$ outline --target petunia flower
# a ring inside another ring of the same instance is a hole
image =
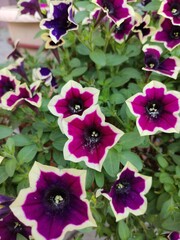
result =
[[[127,162],[127,163],[122,170],[117,176],[117,179],[111,187],[110,191],[108,192],[105,190],[101,190],[97,192],[97,196],[101,194],[107,198],[110,202],[110,205],[114,214],[116,218],[116,221],[119,221],[127,217],[128,217],[129,213],[131,213],[137,216],[141,215],[145,213],[147,209],[147,199],[143,196],[150,190],[152,183],[152,178],[138,173],[138,170],[129,162]]]
[[[145,54],[145,67],[142,68],[143,70],[156,72],[156,73],[160,74],[176,79],[179,71],[180,69],[180,60],[176,57],[170,57],[160,61],[160,57],[163,51],[160,47],[152,45],[147,44],[143,46],[143,49],[142,49]]]
[[[2,104],[7,107],[6,108],[7,110],[11,110],[15,108],[17,106],[24,103],[27,103],[31,105],[36,107],[40,107],[41,106],[42,98],[41,93],[36,93],[36,91],[40,83],[41,82],[39,82],[31,84],[30,89],[28,87],[26,83],[24,83],[20,85],[16,88],[16,92],[14,92],[10,91],[5,94],[2,99]]]
[[[83,112],[88,108],[98,103],[99,90],[95,88],[90,87],[86,87],[84,88],[78,83],[72,80],[70,80],[62,87],[61,92],[60,94],[53,97],[50,101],[48,105],[49,110],[52,114],[61,118],[66,118],[74,114],[82,115]]]
[[[146,15],[142,17],[142,16],[136,13],[135,17],[135,21],[134,28],[132,30],[137,36],[143,45],[147,40],[149,36],[150,37],[153,33],[155,29],[156,28],[148,26],[150,22],[150,15],[146,14]]]
[[[162,1],[162,2],[158,11],[158,14],[162,15],[163,17],[168,18],[171,20],[174,25],[180,25],[180,0],[166,0]]]
[[[126,19],[119,25],[119,26],[112,23],[114,22],[111,22],[111,27],[114,27],[115,25],[115,28],[112,34],[112,35],[116,42],[121,43],[127,39],[130,34],[132,29],[134,25],[134,21],[132,17],[130,17]]]
[[[49,34],[47,33],[43,33],[41,36],[42,40],[46,41],[45,42],[45,49],[55,49],[63,45],[64,44],[64,40],[62,39],[61,39],[56,43],[53,42]]]
[[[22,235],[28,239],[31,234],[31,229],[23,224],[14,216],[9,207],[10,205],[15,199],[14,197],[4,196],[6,195],[0,195],[0,239],[3,240],[16,240],[17,234],[21,234]]]
[[[35,81],[39,81],[37,80],[43,81],[46,86],[48,86],[57,87],[57,83],[55,78],[52,73],[50,69],[46,67],[41,67],[39,68],[33,69],[33,80]]]
[[[5,108],[6,110],[6,105],[3,106],[2,101],[2,100],[6,93],[10,92],[15,91],[15,90],[20,83],[7,69],[4,69],[0,70],[0,106],[1,108]]]
[[[134,11],[132,7],[128,5],[126,1],[124,0],[92,0],[93,4],[94,3],[102,9],[112,21],[118,25],[124,21],[125,19],[130,17],[130,16],[134,15]]]
[[[62,37],[63,36],[69,31],[78,29],[77,28],[77,24],[74,22],[73,15],[73,11],[72,4],[71,2],[61,1],[53,1],[55,2],[50,2],[50,11],[48,16],[49,17],[42,20],[41,19],[40,25],[41,29],[48,29],[49,31],[49,35],[55,44],[59,42]]]
[[[9,205],[13,202],[15,198],[13,197],[11,197],[0,194],[0,219],[1,219],[10,212]]]
[[[171,232],[168,236],[168,239],[171,240],[180,240],[180,232],[179,232],[173,231],[175,232]]]
[[[27,80],[28,80],[28,79],[24,66],[24,59],[25,58],[21,57],[19,58],[18,58],[11,64],[7,67],[10,72],[19,74],[21,77]]]
[[[17,4],[17,5],[19,8],[20,13],[23,14],[35,15],[35,13],[39,13],[41,12],[40,9],[39,1],[37,0],[19,0]]]
[[[170,19],[166,18],[162,18],[162,19],[160,22],[160,27],[154,35],[152,36],[151,41],[158,42],[162,42],[164,45],[168,50],[172,50],[176,47],[180,45],[180,25],[173,25]]]
[[[69,231],[82,229],[88,227],[94,227],[96,224],[91,213],[89,203],[86,199],[85,183],[86,175],[86,170],[68,169],[60,170],[57,168],[43,165],[39,163],[35,162],[29,174],[30,188],[22,189],[14,202],[10,206],[10,208],[16,217],[28,226],[32,227],[32,235],[35,239],[42,240],[60,240],[64,239],[64,235]]]
[[[167,133],[178,132],[179,134],[180,128],[180,118],[178,115],[180,111],[180,92],[176,91],[167,91],[166,86],[158,81],[152,81],[146,85],[143,90],[143,93],[138,93],[126,100],[126,102],[131,112],[137,117],[136,124],[139,131],[140,135],[150,135],[154,134],[158,131],[167,132]]]
[[[68,141],[65,143],[63,151],[65,159],[70,161],[77,162],[84,161],[87,166],[101,172],[102,165],[107,155],[109,149],[113,147],[118,141],[123,134],[123,132],[111,124],[106,122],[105,123],[105,118],[101,111],[99,106],[94,106],[89,108],[84,112],[82,116],[75,115],[67,118],[63,121],[59,121],[60,128],[64,131],[65,135],[68,137]]]

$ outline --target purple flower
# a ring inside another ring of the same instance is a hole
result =
[[[147,14],[143,17],[136,13],[136,17],[135,19],[136,21],[133,29],[133,33],[134,31],[141,42],[143,44],[147,41],[148,37],[152,35],[152,34],[155,29],[154,27],[149,27],[148,25],[150,22],[150,15],[147,15]]]
[[[46,86],[51,86],[56,88],[57,87],[57,83],[55,78],[49,68],[45,67],[43,67],[39,68],[33,69],[33,79],[34,81],[38,81],[39,80],[44,82]]]
[[[129,213],[131,213],[137,216],[145,213],[147,208],[147,199],[143,196],[150,190],[152,183],[152,179],[151,177],[139,174],[137,169],[129,162],[127,162],[127,163],[122,170],[117,176],[117,179],[112,186],[109,192],[108,192],[104,190],[98,190],[97,195],[100,193],[104,196],[110,201],[110,205],[114,214],[116,218],[116,221],[118,221],[127,217],[128,217]]]
[[[178,58],[174,57],[170,57],[160,61],[160,57],[162,53],[163,52],[161,48],[157,46],[151,46],[147,44],[144,46],[142,50],[144,51],[145,55],[145,67],[141,69],[148,71],[151,71],[176,79],[180,68],[180,61]]]
[[[110,124],[105,122],[105,118],[100,110],[99,106],[93,106],[88,109],[84,112],[82,116],[73,115],[73,116],[66,118],[63,122],[59,121],[60,128],[64,130],[65,135],[68,137],[68,141],[65,143],[64,150],[64,155],[65,159],[70,161],[77,162],[84,161],[87,166],[101,172],[102,165],[105,159],[109,149],[113,147],[118,141],[123,134],[123,132],[114,126]]]
[[[21,222],[10,212],[10,213],[2,218],[1,217],[0,226],[0,239],[3,240],[16,240],[17,238],[17,234],[21,234],[22,235],[28,240],[31,235],[31,228],[26,226]]]
[[[112,27],[116,26],[115,27],[115,28],[112,34],[112,35],[116,42],[121,43],[126,39],[127,39],[134,25],[134,21],[132,17],[130,17],[126,19],[118,26],[113,23],[112,21],[111,26]]]
[[[159,9],[158,14],[162,15],[163,17],[168,18],[171,20],[174,25],[180,25],[180,0],[164,0],[164,2],[163,0]]]
[[[10,212],[9,205],[13,202],[15,198],[13,197],[11,197],[3,195],[0,194],[0,219],[1,219]]]
[[[88,108],[96,104],[97,104],[99,94],[99,90],[95,88],[90,87],[86,87],[84,88],[78,83],[72,80],[70,80],[63,86],[60,94],[53,97],[50,101],[48,105],[49,110],[52,114],[61,118],[66,118],[70,116],[75,114],[82,115],[83,112]]]
[[[40,10],[39,1],[37,0],[21,0],[17,2],[19,3],[17,4],[20,10],[20,13],[23,14],[29,14],[34,16],[37,11],[39,14]]]
[[[41,105],[42,98],[41,93],[37,93],[35,92],[38,87],[40,83],[38,82],[36,83],[31,84],[30,89],[28,87],[26,83],[22,84],[17,87],[15,92],[10,91],[5,94],[2,99],[2,104],[7,107],[6,108],[7,110],[11,110],[17,106],[24,103],[27,103],[36,107],[40,107]]]
[[[43,33],[41,36],[41,37],[45,42],[45,49],[54,49],[58,48],[58,47],[63,45],[64,44],[64,40],[62,39],[61,39],[56,43],[53,42],[49,34],[47,33]]]
[[[23,224],[14,216],[9,207],[9,205],[13,202],[15,198],[13,197],[6,196],[2,195],[0,195],[0,239],[3,240],[16,240],[17,233],[18,234],[20,234],[29,239],[29,237],[31,234],[31,229]]]
[[[8,70],[12,72],[12,73],[16,73],[18,74],[23,78],[27,80],[28,80],[26,72],[24,66],[24,58],[20,57],[21,58],[18,58],[14,61],[16,62],[14,62],[8,66]]]
[[[68,31],[77,29],[77,24],[74,22],[73,15],[72,3],[68,2],[61,2],[57,1],[59,2],[50,2],[50,11],[48,17],[49,18],[43,19],[40,23],[41,30],[42,29],[48,29],[49,31],[49,35],[55,44],[60,41],[60,40]]]
[[[165,85],[156,81],[152,81],[146,85],[143,90],[143,93],[138,93],[126,100],[126,102],[130,110],[137,118],[136,124],[139,131],[140,135],[150,135],[154,134],[158,131],[161,131],[170,133],[175,132],[179,133],[180,129],[180,118],[178,115],[180,111],[180,93],[176,91],[167,91]]]
[[[0,71],[0,107],[6,109],[6,105],[3,105],[2,102],[3,97],[9,92],[15,91],[17,87],[20,83],[7,69],[4,69]]]
[[[39,163],[35,162],[29,174],[30,188],[22,189],[14,202],[10,206],[10,208],[16,217],[28,226],[32,227],[32,236],[36,239],[47,239],[62,240],[67,232],[76,229],[82,229],[88,227],[97,226],[91,214],[89,203],[86,199],[85,183],[86,175],[86,170],[69,169],[61,170],[57,168],[43,165]]]
[[[91,1],[97,5],[102,8],[102,9],[107,15],[114,23],[119,24],[125,20],[125,19],[130,17],[130,16],[134,15],[134,12],[132,7],[128,5],[127,4],[125,0],[93,0]]]
[[[180,25],[173,25],[170,19],[166,18],[164,20],[164,17],[161,21],[160,25],[160,29],[158,29],[156,33],[152,36],[151,40],[157,42],[162,42],[164,45],[168,50],[172,50],[176,47],[180,45]]]
[[[180,240],[180,232],[172,232],[168,235],[168,239],[171,240]]]

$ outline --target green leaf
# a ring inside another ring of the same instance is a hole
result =
[[[122,164],[125,165],[128,161],[136,167],[139,171],[142,170],[143,166],[141,158],[136,154],[134,152],[128,151],[123,151],[120,153],[120,157],[119,155]]]
[[[18,134],[13,136],[12,137],[13,141],[14,139],[15,145],[16,146],[21,146],[19,147],[28,145],[32,144],[32,142],[28,135]]]
[[[123,56],[118,54],[114,54],[108,53],[110,54],[106,54],[106,65],[109,66],[115,66],[119,65],[128,60],[128,57],[127,56]]]
[[[18,233],[16,237],[16,240],[27,240],[27,238],[26,238],[22,235]]]
[[[102,67],[106,65],[106,57],[105,53],[101,50],[98,49],[96,50],[95,51],[90,53],[90,55],[89,55],[92,61],[96,64]]]
[[[19,152],[17,156],[18,160],[22,163],[27,163],[33,160],[33,159],[37,153],[38,149],[36,145],[37,144],[33,144],[26,146],[22,148]]]
[[[86,182],[86,189],[92,188],[91,187],[94,180],[94,171],[91,169],[87,169]]]
[[[120,158],[118,151],[114,149],[110,149],[106,158],[104,162],[103,166],[106,171],[110,176],[115,177],[119,171]]]
[[[123,148],[124,149],[130,149],[136,146],[137,146],[141,145],[144,141],[144,139],[145,137],[140,136],[138,132],[132,132],[128,133],[125,133],[122,137],[120,143],[120,144]]]
[[[4,182],[8,177],[8,174],[7,174],[4,166],[0,166],[0,184]]]
[[[5,168],[6,172],[10,178],[11,177],[13,176],[16,169],[16,166],[17,162],[15,158],[11,158],[13,159],[8,159],[5,164]]]
[[[166,230],[173,231],[178,231],[180,230],[179,225],[180,227],[180,212],[174,212],[174,214],[173,215],[162,222],[162,227],[166,229]]]
[[[58,150],[61,151],[63,151],[64,145],[67,140],[67,138],[63,135],[60,137],[55,139],[53,143],[53,147]]]
[[[119,104],[124,103],[125,99],[123,95],[120,93],[113,93],[110,97],[110,102],[113,104]]]
[[[120,71],[119,74],[113,77],[113,80],[111,84],[112,87],[118,87],[122,86],[130,80],[133,79],[137,79],[138,81],[142,78],[140,73],[137,69],[130,67],[125,67],[127,68],[122,68],[124,69]]]
[[[13,137],[9,138],[8,138],[6,142],[6,147],[8,147],[9,153],[12,155],[14,155],[15,151],[15,143],[13,139],[11,138]]]
[[[121,240],[128,240],[128,239],[130,236],[130,231],[126,223],[122,220],[118,222],[118,233]]]
[[[159,164],[162,168],[166,168],[168,166],[168,162],[166,160],[162,155],[158,154],[157,156],[157,160]]]
[[[174,182],[172,178],[170,177],[168,173],[162,172],[164,173],[160,173],[159,179],[161,183],[168,183],[173,184]]]
[[[10,136],[13,132],[12,128],[2,125],[0,125],[0,139],[6,138],[6,137]]]
[[[100,172],[95,171],[95,180],[98,187],[102,188],[104,184],[104,174]]]
[[[82,44],[78,44],[76,48],[77,52],[82,55],[89,55],[90,51],[89,50],[86,46]]]
[[[74,19],[77,24],[83,21],[84,19],[84,18],[88,17],[89,13],[88,11],[78,11],[75,16]]]
[[[70,74],[72,77],[76,77],[80,76],[84,73],[86,72],[87,68],[86,66],[82,67],[79,67],[72,70]]]

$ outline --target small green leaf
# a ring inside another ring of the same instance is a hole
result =
[[[89,50],[86,46],[82,44],[78,44],[76,48],[77,52],[82,55],[89,55],[90,51]]]
[[[6,138],[6,137],[10,136],[13,132],[12,128],[2,125],[0,125],[0,139]]]
[[[84,67],[79,67],[72,70],[70,74],[72,77],[76,77],[80,76],[86,72],[87,68],[86,66]]]
[[[98,187],[102,188],[104,184],[104,174],[100,172],[95,171],[95,180]]]
[[[106,158],[104,162],[103,166],[106,171],[110,176],[115,177],[119,171],[119,166],[121,158],[120,157],[118,151],[114,149],[110,149]]]
[[[162,168],[166,168],[168,166],[168,162],[166,160],[162,155],[158,154],[157,156],[157,160],[159,164]]]
[[[58,150],[61,151],[63,151],[64,145],[67,140],[67,138],[63,135],[60,137],[55,139],[53,143],[53,147]]]
[[[8,159],[5,164],[5,168],[6,172],[10,178],[11,177],[13,176],[16,169],[16,166],[17,162],[15,158],[11,158],[13,159]]]
[[[83,21],[84,19],[84,18],[88,17],[89,13],[88,11],[78,11],[75,16],[74,19],[77,24]]]
[[[33,159],[37,153],[38,150],[36,144],[32,144],[27,146],[26,146],[22,148],[19,152],[17,156],[18,160],[22,163],[26,163],[32,161],[30,160],[34,160]]]
[[[144,137],[140,136],[138,132],[132,132],[128,133],[125,133],[122,137],[120,143],[122,145],[123,149],[130,149],[136,146],[137,146],[141,145],[144,141]]]
[[[170,177],[168,173],[162,172],[164,173],[160,173],[160,175],[159,179],[161,183],[166,183],[173,184],[174,182],[172,178]]]
[[[105,53],[101,50],[98,49],[96,50],[95,51],[90,53],[90,55],[89,55],[92,61],[98,65],[102,67],[106,65],[106,57]]]
[[[92,188],[91,187],[94,180],[94,171],[91,169],[87,169],[86,182],[86,189]]]
[[[13,136],[12,137],[13,141],[14,139],[15,145],[16,146],[24,146],[32,144],[32,142],[28,135],[18,134]]]
[[[127,56],[123,56],[118,54],[112,54],[108,53],[110,54],[106,54],[106,65],[109,66],[115,66],[119,65],[128,60],[128,57]]]
[[[126,223],[122,220],[118,222],[118,233],[121,240],[128,240],[128,239],[130,236],[130,231]]]
[[[142,170],[143,166],[141,158],[136,154],[134,152],[128,151],[122,151],[120,154],[120,159],[122,164],[125,165],[128,161],[136,167],[139,171]]]
[[[22,235],[18,233],[16,237],[16,240],[27,240],[27,238],[26,238]]]
[[[120,93],[113,93],[110,97],[110,102],[113,104],[120,104],[124,103],[125,99],[123,95]]]
[[[0,184],[4,182],[8,177],[8,174],[7,174],[4,166],[0,166]]]

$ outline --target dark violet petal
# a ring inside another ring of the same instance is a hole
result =
[[[120,179],[124,180],[122,179],[124,179],[129,182],[131,182],[132,179],[134,179],[134,171],[131,170],[127,168],[127,169],[124,170],[121,174]]]
[[[126,206],[122,199],[117,197],[118,196],[114,196],[112,199],[112,203],[114,208],[117,213],[124,213],[125,212],[125,208]]]
[[[144,114],[145,111],[144,106],[146,105],[147,101],[146,97],[139,95],[131,102],[133,110],[136,114]]]
[[[157,100],[163,99],[162,98],[164,95],[164,88],[158,88],[152,87],[154,88],[148,88],[146,91],[147,101],[156,99]]]
[[[180,232],[179,232],[173,231],[175,232],[171,232],[168,237],[169,240],[179,240],[180,238]]]
[[[177,65],[176,66],[176,62],[175,60],[171,58],[168,58],[166,59],[162,62],[160,64],[158,68],[158,72],[159,71],[166,74],[170,76],[172,76],[174,72]]]
[[[19,4],[19,5],[22,9],[21,10],[21,14],[26,14],[35,15],[35,13],[40,11],[39,3],[38,0],[30,0],[28,1],[23,1],[25,2],[21,1]]]
[[[17,101],[21,100],[19,99],[21,98],[13,93],[8,97],[8,99],[6,101],[8,107],[11,107],[17,103]]]
[[[138,121],[139,126],[140,126],[143,131],[146,130],[151,131],[149,132],[153,131],[154,131],[154,130],[157,125],[156,121],[154,121],[149,118],[148,118],[147,114],[143,114],[145,115],[141,115]]]
[[[126,206],[133,210],[137,210],[143,205],[144,201],[144,199],[137,193],[133,191],[131,191],[127,196],[125,202],[126,202]]]
[[[140,192],[144,191],[145,187],[145,180],[143,178],[139,177],[134,177],[131,184],[132,190],[137,193],[142,193]]]
[[[177,117],[174,116],[170,113],[163,113],[161,119],[159,119],[158,124],[157,126],[162,128],[163,129],[168,130],[170,128],[175,128],[175,126],[177,122]]]

